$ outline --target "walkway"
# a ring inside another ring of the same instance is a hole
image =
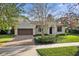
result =
[[[16,40],[18,41],[14,40],[16,41],[7,42],[1,45],[4,46],[12,46],[25,45],[34,45],[33,39],[26,39],[28,40],[24,39],[26,40]]]
[[[79,46],[79,42],[74,42],[70,43],[61,43],[53,44],[41,45],[36,45],[36,49],[46,48],[50,48],[59,47],[72,46]]]

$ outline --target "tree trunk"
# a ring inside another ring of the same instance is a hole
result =
[[[12,26],[11,33],[12,34],[14,34],[14,28],[16,27]]]
[[[44,37],[44,27],[42,23],[41,28],[41,36]]]
[[[65,28],[65,35],[66,37],[68,30],[67,32],[67,28]]]

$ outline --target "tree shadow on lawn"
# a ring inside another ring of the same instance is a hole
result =
[[[78,46],[78,50],[76,54],[75,55],[75,56],[79,56],[79,48]]]

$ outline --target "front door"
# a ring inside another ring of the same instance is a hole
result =
[[[52,34],[52,27],[49,28],[49,33]]]

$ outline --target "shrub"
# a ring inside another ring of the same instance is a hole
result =
[[[58,36],[56,42],[58,43],[66,38],[63,37],[65,36]]]
[[[1,36],[3,34],[7,34],[8,30],[1,30],[0,32]]]
[[[41,34],[35,34],[37,35],[33,35],[36,36],[41,36]]]
[[[79,30],[73,29],[72,29],[68,31],[70,32],[68,33],[75,34],[79,34]]]
[[[35,34],[37,35],[33,35],[36,36],[41,36],[41,34]],[[43,34],[47,36],[49,34]]]
[[[43,37],[39,36],[35,37],[36,42],[44,44],[42,43],[53,43],[57,40],[56,39],[54,35],[47,35],[49,36],[45,36]]]

